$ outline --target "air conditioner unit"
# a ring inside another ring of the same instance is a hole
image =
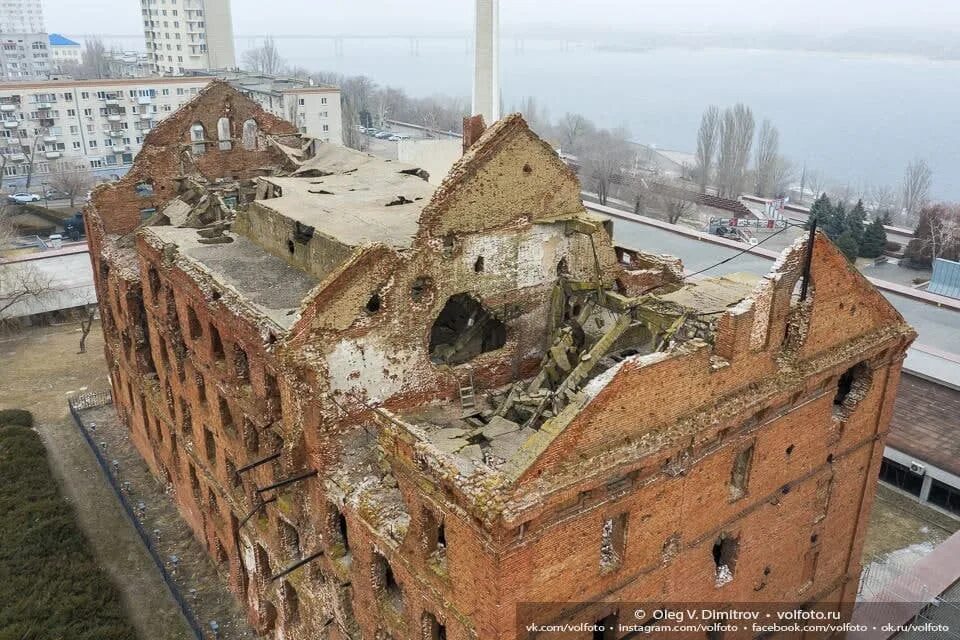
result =
[[[925,466],[919,463],[915,462],[911,462],[909,466],[910,471],[918,475],[925,475]]]

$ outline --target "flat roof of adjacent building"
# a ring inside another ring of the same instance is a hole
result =
[[[305,163],[296,173],[301,173],[301,177],[263,177],[265,181],[280,187],[283,196],[256,201],[256,203],[289,219],[313,227],[316,232],[351,247],[378,243],[401,249],[411,247],[418,228],[420,214],[437,187],[417,175],[417,167],[387,160],[334,145],[320,145],[316,156]],[[306,177],[303,172],[321,175]]]
[[[241,235],[224,233],[234,241],[221,244],[201,244],[197,229],[168,226],[149,226],[144,229],[163,242],[175,244],[182,255],[193,262],[217,281],[233,289],[245,300],[256,307],[280,327],[289,328],[297,318],[296,313],[305,297],[318,281],[309,274],[292,266]]]
[[[948,387],[905,372],[901,377],[900,385],[895,404],[887,445],[895,449],[960,477],[960,391]]]

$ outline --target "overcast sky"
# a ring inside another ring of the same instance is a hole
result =
[[[930,27],[940,29],[960,29],[960,3],[956,0],[501,0],[501,20],[504,30],[578,29],[629,31],[676,29],[695,31],[705,29],[740,30],[750,28],[802,29],[825,33],[860,27]],[[471,29],[472,0],[232,0],[234,28],[237,35],[329,33],[333,34],[434,33],[442,31]],[[139,0],[43,0],[48,31],[75,35],[96,34],[113,35],[143,34]]]

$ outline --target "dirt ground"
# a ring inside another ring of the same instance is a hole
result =
[[[121,591],[125,608],[140,636],[145,640],[177,640],[192,637],[185,621],[141,541],[127,519],[112,490],[104,479],[96,461],[69,415],[66,397],[81,390],[108,390],[101,332],[98,324],[94,325],[87,340],[87,353],[78,354],[80,332],[78,324],[30,329],[15,335],[0,336],[0,408],[19,407],[34,412],[36,427],[49,450],[49,459],[67,501],[74,506],[80,524],[91,543],[99,562]]]
[[[864,565],[878,561],[883,561],[888,555],[905,548],[922,545],[928,548],[935,547],[960,529],[960,521],[927,506],[922,505],[907,497],[887,487],[880,485],[870,518],[870,522],[864,547],[863,558]]]

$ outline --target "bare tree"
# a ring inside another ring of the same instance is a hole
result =
[[[583,168],[582,175],[587,179],[591,180],[601,205],[606,205],[610,194],[610,188],[612,184],[622,181],[624,167],[629,163],[630,153],[626,140],[628,136],[624,131],[611,132],[605,129],[600,131],[587,142],[581,158]]]
[[[679,182],[659,184],[656,189],[656,200],[667,221],[675,224],[686,214],[696,210],[695,194]]]
[[[35,167],[34,161],[36,152],[39,145],[40,134],[34,135],[34,137],[30,147],[30,152],[27,161],[27,171],[25,185],[25,190],[29,191]]]
[[[266,75],[278,75],[284,71],[286,64],[285,60],[281,57],[278,49],[272,36],[267,36],[259,47],[245,51],[243,57],[244,66],[249,70],[258,73]]]
[[[559,131],[561,144],[561,148],[570,153],[579,153],[581,144],[584,137],[593,132],[594,128],[593,124],[583,116],[579,114],[566,113],[561,119],[559,123]]]
[[[696,159],[696,170],[701,194],[705,193],[707,186],[710,182],[714,160],[717,150],[720,127],[720,112],[718,106],[710,105],[703,113],[698,133]]]
[[[867,192],[867,199],[872,205],[875,213],[882,216],[887,215],[892,215],[893,210],[896,205],[897,199],[896,190],[888,185],[879,184],[868,187]]]
[[[932,177],[932,171],[923,159],[914,159],[906,168],[902,184],[901,195],[904,215],[908,221],[915,221],[921,209],[928,200]]]
[[[66,195],[69,199],[70,207],[74,206],[77,198],[89,190],[93,182],[92,173],[83,165],[79,164],[72,166],[65,162],[61,162],[48,181],[50,186]]]
[[[110,56],[107,49],[102,40],[99,36],[95,36],[86,39],[84,48],[81,54],[81,61],[76,73],[78,78],[87,79],[104,79],[110,76],[109,68]]]
[[[954,248],[960,243],[960,207],[948,207],[944,206],[936,209],[928,218],[928,231],[920,239],[925,248],[929,249],[932,262],[948,253],[952,257]]]
[[[812,194],[812,199],[816,199],[825,192],[826,186],[826,181],[822,174],[818,171],[810,170],[805,172],[805,181],[807,186],[807,190]],[[804,196],[801,193],[801,198]]]
[[[751,152],[755,126],[752,110],[740,103],[724,111],[720,129],[720,138],[717,180],[720,195],[728,197],[737,197],[742,191]]]
[[[15,305],[55,292],[52,277],[38,271],[31,262],[6,263],[0,258],[0,321],[6,319],[9,310]],[[15,236],[15,230],[6,217],[6,205],[0,205],[0,249],[9,245]]]
[[[778,155],[775,160],[772,170],[770,181],[772,188],[770,195],[772,197],[780,197],[785,195],[789,191],[791,181],[796,177],[795,168],[792,162],[783,156]]]
[[[87,307],[87,317],[81,321],[81,329],[80,348],[79,353],[81,354],[85,353],[85,345],[87,337],[90,331],[95,317],[96,307],[94,304]]]
[[[776,196],[775,177],[777,167],[781,159],[779,155],[779,133],[777,129],[768,119],[764,119],[759,132],[757,150],[755,161],[755,195],[766,197]]]

